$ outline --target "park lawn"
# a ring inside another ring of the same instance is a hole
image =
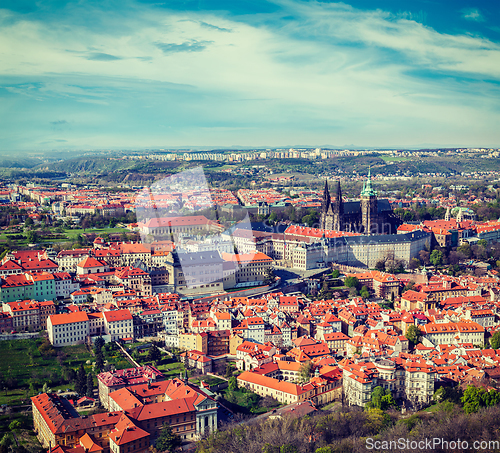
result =
[[[41,338],[37,339],[0,341],[0,374],[4,382],[12,381],[10,390],[0,389],[0,404],[19,404],[30,395],[28,388],[31,382],[35,392],[40,392],[46,381],[51,387],[51,382],[61,380],[62,369],[58,362],[57,353],[64,355],[62,360],[63,366],[77,370],[83,364],[87,372],[91,370],[91,365],[86,364],[87,361],[95,361],[94,357],[89,353],[84,345],[70,346],[55,349],[56,355],[42,355],[38,348],[45,340]],[[56,389],[73,388],[73,383],[63,383],[52,388]]]
[[[127,229],[123,228],[89,228],[84,230],[82,229],[65,229],[64,232],[69,240],[76,241],[79,235],[85,233],[95,233],[98,235],[105,233],[130,233],[131,231]]]
[[[182,372],[183,376],[185,372],[185,367],[183,363],[181,362],[174,362],[170,363],[157,365],[157,369],[163,373],[166,377],[171,378],[179,377]]]

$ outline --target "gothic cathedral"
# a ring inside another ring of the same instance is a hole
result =
[[[343,202],[340,181],[337,182],[336,192],[333,201],[329,192],[328,183],[326,182],[323,196],[320,221],[320,229],[354,232],[368,234],[395,234],[401,222],[398,216],[394,214],[388,200],[386,199],[378,199],[376,191],[373,189],[371,179],[371,170],[369,170],[367,181],[364,182],[359,201]]]

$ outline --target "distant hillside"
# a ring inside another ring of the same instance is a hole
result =
[[[108,172],[113,172],[117,170],[134,168],[136,161],[117,158],[96,157],[90,156],[91,157],[84,156],[48,164],[40,165],[36,170],[43,171],[56,171],[69,173],[88,174],[104,174]]]
[[[14,158],[10,156],[6,157],[0,155],[0,168],[31,168],[35,167],[41,163],[41,159],[37,158],[24,157],[18,157]]]

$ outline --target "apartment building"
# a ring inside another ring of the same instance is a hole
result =
[[[122,309],[120,310],[116,310],[103,312],[104,330],[106,334],[110,336],[111,341],[115,341],[121,339],[128,340],[134,338],[134,332],[133,319],[132,315],[128,309]]]
[[[11,315],[12,317],[12,324],[14,329],[19,331],[28,330],[37,331],[41,329],[40,318],[40,311],[39,302],[32,300],[17,300],[19,301],[3,303],[3,311]]]
[[[468,343],[479,346],[484,345],[485,328],[476,322],[472,321],[461,321],[463,322],[433,323],[429,323],[420,327],[425,339],[428,343],[423,345],[430,346],[434,346],[443,344]]]
[[[406,358],[400,354],[400,357],[388,359],[384,358],[372,359],[365,359],[354,362],[347,359],[340,363],[343,373],[343,385],[346,404],[364,407],[370,401],[373,390],[378,386],[391,391],[394,397],[402,399],[411,404],[417,405],[429,403],[434,393],[434,384],[437,374],[434,366],[427,364],[423,358]]]
[[[89,322],[89,318],[86,312],[74,312],[72,313],[53,315],[49,316],[47,320],[47,329],[49,340],[53,346],[57,347],[74,345],[79,344],[83,344],[90,333]]]

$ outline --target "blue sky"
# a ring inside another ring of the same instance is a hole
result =
[[[281,0],[269,1],[231,0],[138,0],[62,1],[0,0],[0,150],[167,148],[197,146],[317,146],[420,147],[429,146],[500,147],[500,3],[490,1],[434,0],[353,0],[348,2]]]

